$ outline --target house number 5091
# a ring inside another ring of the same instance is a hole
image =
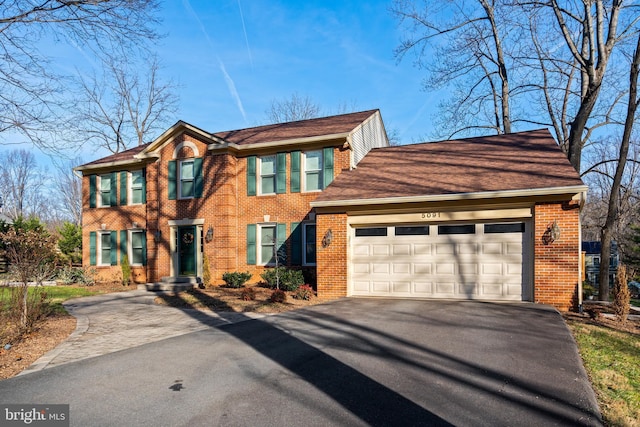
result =
[[[422,218],[425,219],[440,218],[441,215],[440,212],[431,212],[429,213],[422,213]]]

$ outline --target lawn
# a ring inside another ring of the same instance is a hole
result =
[[[62,303],[68,299],[77,297],[81,297],[95,295],[101,293],[88,287],[64,286],[53,286],[49,287],[38,287],[40,288],[30,287],[28,290],[29,294],[33,294],[34,292],[44,290],[48,298],[48,302],[51,308],[56,312],[62,309]],[[6,287],[0,287],[0,307],[4,309],[4,306],[11,297],[12,288]]]
[[[640,426],[640,334],[622,331],[600,322],[587,322],[568,318],[567,323],[574,335],[582,358],[598,400],[605,423],[612,426]]]

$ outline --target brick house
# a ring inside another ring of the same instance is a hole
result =
[[[274,253],[281,253],[284,265],[302,269],[322,297],[365,296],[481,299],[546,302],[566,311],[578,303],[580,236],[579,211],[587,188],[546,130],[390,148],[379,110],[355,113],[211,134],[180,121],[151,143],[77,167],[83,175],[83,264],[95,266],[102,278],[118,278],[122,256],[128,254],[136,283],[197,281],[202,275],[205,256],[216,283],[226,271],[250,271],[256,282],[261,272],[273,265]]]

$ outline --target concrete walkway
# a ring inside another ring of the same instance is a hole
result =
[[[76,329],[67,340],[40,358],[20,374],[21,375],[64,364],[107,354],[182,335],[216,326],[264,317],[266,314],[250,313],[215,313],[208,311],[187,310],[158,305],[153,302],[159,293],[140,290],[72,299],[62,304],[77,320]]]

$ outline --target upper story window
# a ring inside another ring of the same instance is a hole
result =
[[[194,169],[194,162],[192,158],[188,160],[184,160],[180,162],[180,168],[179,173],[180,177],[179,181],[180,183],[179,190],[180,198],[193,198],[195,194]]]
[[[111,206],[111,194],[112,188],[111,183],[111,175],[101,175],[99,178],[99,195],[100,193],[99,202],[99,206],[105,207],[107,206]],[[115,192],[115,187],[113,189]]]
[[[144,194],[144,174],[142,170],[139,170],[130,172],[130,185],[129,192],[130,196],[131,204],[143,204],[145,199]]]
[[[168,170],[167,174],[168,180],[168,196],[169,200],[198,198],[202,197],[204,181],[203,168],[203,158],[196,157],[180,160],[172,160],[168,162]]]
[[[323,174],[323,154],[322,150],[304,152],[304,191],[308,192],[313,191],[318,191],[322,190],[324,185]]]
[[[260,173],[259,180],[259,194],[276,194],[276,171],[277,163],[275,155],[270,155],[268,156],[264,156],[259,158],[259,169]]]

